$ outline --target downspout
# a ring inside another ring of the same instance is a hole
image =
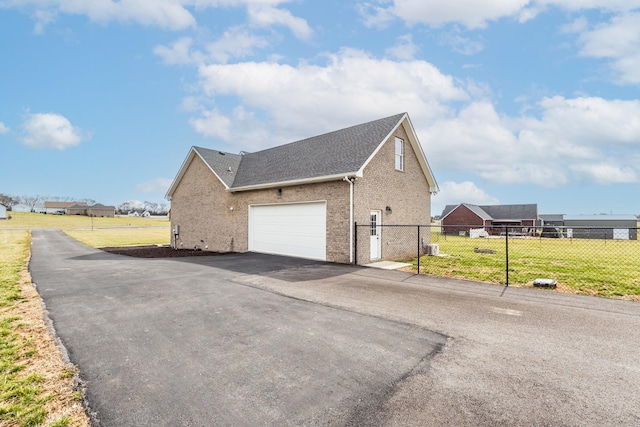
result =
[[[349,221],[350,227],[349,238],[350,258],[350,262],[352,265],[354,261],[353,258],[353,235],[354,229],[353,231],[354,223],[353,217],[354,197],[354,183],[352,179],[346,176],[342,180],[349,182],[350,186],[350,205],[349,203],[350,210]]]

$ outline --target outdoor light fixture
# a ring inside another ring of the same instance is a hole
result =
[[[391,214],[392,212],[392,208],[390,206],[386,206],[386,209],[385,209],[388,214]]]
[[[281,196],[282,194],[282,188],[279,188],[276,190],[277,196]]]

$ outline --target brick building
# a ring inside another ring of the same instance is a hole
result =
[[[172,244],[177,248],[199,248],[204,250],[244,252],[249,251],[278,254],[345,263],[354,262],[354,223],[371,225],[366,241],[358,241],[358,264],[385,258],[390,247],[397,256],[399,245],[407,245],[407,255],[415,252],[414,243],[390,241],[381,231],[380,225],[399,224],[424,224],[430,221],[430,195],[438,190],[436,183],[408,115],[404,113],[254,153],[234,154],[198,147],[192,147],[167,193],[167,198],[171,200]]]
[[[481,206],[465,203],[457,205],[447,205],[442,213],[441,218],[442,233],[447,234],[464,234],[468,235],[470,229],[484,229],[490,234],[500,234],[503,230],[504,226],[513,227],[521,227],[523,232],[527,232],[531,228],[539,225],[538,213],[536,204],[502,205],[487,205]]]

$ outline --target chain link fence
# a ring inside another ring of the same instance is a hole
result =
[[[412,225],[355,225],[355,259],[357,264],[363,265],[382,260],[405,262],[410,265],[409,269],[417,273],[496,283],[505,285],[516,284],[520,286],[533,285],[536,279],[551,279],[560,288],[578,293],[611,297],[624,297],[640,301],[640,242],[638,238],[638,228],[541,227],[507,226],[477,229],[466,226]]]

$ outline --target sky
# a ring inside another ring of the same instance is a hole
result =
[[[314,0],[0,0],[0,194],[64,196],[116,205],[129,200],[161,201],[192,145],[232,152],[255,151],[407,111],[441,190],[432,197],[432,216],[440,213],[446,204],[537,204],[539,214],[640,214],[640,0]]]

